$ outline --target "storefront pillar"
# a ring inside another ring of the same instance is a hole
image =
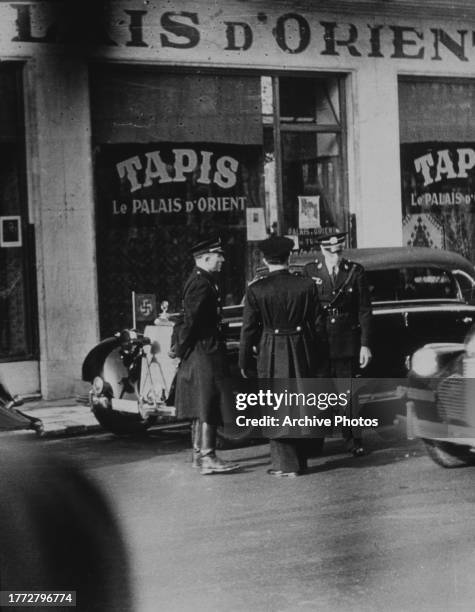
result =
[[[355,132],[355,190],[356,196],[350,204],[351,208],[356,212],[357,224],[358,247],[375,247],[402,246],[401,192],[400,177],[398,106],[397,89],[397,73],[384,62],[373,62],[363,67],[355,74],[354,88],[355,112],[354,116]]]
[[[93,192],[87,66],[82,60],[45,55],[36,58],[29,68],[29,78],[35,82],[35,91],[27,101],[27,112],[29,135],[30,196],[36,238],[39,321],[41,393],[45,399],[62,398],[74,395],[81,387],[81,365],[87,351],[98,341],[97,293],[96,288],[93,207]]]

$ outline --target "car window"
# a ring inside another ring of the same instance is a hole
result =
[[[454,270],[453,273],[455,278],[458,283],[460,290],[461,295],[464,301],[468,303],[473,303],[475,296],[475,279],[466,272],[462,270]]]
[[[450,272],[432,267],[412,267],[396,269],[372,271],[367,272],[368,283],[373,301],[393,301],[416,300],[445,299],[457,299],[457,286],[453,277]]]

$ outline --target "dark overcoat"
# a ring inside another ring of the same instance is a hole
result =
[[[304,268],[304,274],[314,282],[320,300],[327,315],[320,321],[324,324],[318,327],[318,335],[326,336],[329,343],[329,355],[331,359],[340,359],[357,358],[361,346],[371,346],[371,325],[372,315],[371,300],[364,269],[360,264],[341,258],[338,273],[334,283],[326,266],[323,255],[318,255],[315,261],[307,264]]]
[[[253,347],[257,347],[257,374],[259,378],[298,378],[313,377],[315,373],[315,365],[318,347],[316,343],[315,328],[321,324],[322,310],[315,285],[311,279],[291,274],[286,268],[271,273],[251,283],[247,288],[244,305],[239,358],[240,369],[251,370],[253,363]]]
[[[175,403],[178,418],[198,418],[207,423],[217,424],[222,421],[221,412],[224,402],[233,401],[229,391],[229,371],[226,356],[225,344],[220,332],[221,304],[218,287],[212,274],[196,267],[185,284],[183,294],[183,321],[176,333],[176,352],[181,361],[177,374]]]
[[[248,371],[253,365],[253,347],[257,348],[257,375],[259,379],[282,379],[283,388],[277,380],[276,392],[284,390],[287,386],[291,386],[293,391],[304,391],[299,386],[299,379],[315,377],[318,367],[317,363],[318,353],[324,350],[324,343],[318,345],[316,337],[316,327],[321,325],[320,320],[323,313],[314,283],[310,279],[292,274],[286,269],[273,272],[251,283],[247,288],[244,305],[239,361],[241,369]],[[282,418],[280,427],[262,428],[262,434],[271,439],[283,439],[300,436],[313,437],[322,437],[322,428],[313,426],[284,426]],[[308,410],[304,405],[291,410],[289,416],[302,417],[313,414],[313,410]],[[297,379],[289,385],[284,379]],[[278,416],[283,417],[285,413],[281,410]],[[266,385],[272,387],[270,380]]]

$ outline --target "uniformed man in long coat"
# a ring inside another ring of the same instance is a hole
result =
[[[192,418],[193,467],[200,467],[202,475],[231,471],[237,468],[237,465],[222,461],[215,453],[217,428],[222,421],[221,408],[225,402],[232,402],[225,344],[220,328],[221,318],[221,300],[215,275],[220,271],[224,260],[224,253],[220,240],[213,239],[200,242],[191,249],[195,260],[195,267],[186,282],[183,291],[183,319],[176,332],[175,354],[181,359],[177,374],[175,403],[178,418]]]
[[[288,267],[289,256],[293,246],[293,241],[285,237],[272,237],[258,244],[264,256],[264,262],[269,268],[268,274],[250,283],[246,291],[241,334],[239,363],[243,376],[248,377],[254,366],[255,353],[257,349],[257,376],[264,379],[277,378],[284,379],[307,378],[315,376],[317,343],[315,331],[323,312],[321,307],[315,285],[310,279],[290,274]],[[270,440],[272,467],[269,473],[275,476],[296,476],[306,468],[305,443],[297,438],[276,438]]]
[[[351,378],[368,365],[372,357],[370,346],[372,312],[371,302],[364,269],[360,264],[350,261],[342,256],[346,232],[335,231],[320,238],[321,251],[314,262],[308,263],[303,272],[314,282],[325,311],[324,326],[317,331],[327,337],[329,345],[328,361],[322,364],[320,375],[337,378]],[[361,428],[343,427],[343,434],[346,441],[348,450],[356,456],[364,454]],[[346,416],[350,418],[358,416],[356,402],[348,403]]]

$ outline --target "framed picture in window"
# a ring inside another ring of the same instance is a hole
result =
[[[22,247],[21,221],[21,216],[0,216],[0,247]]]

